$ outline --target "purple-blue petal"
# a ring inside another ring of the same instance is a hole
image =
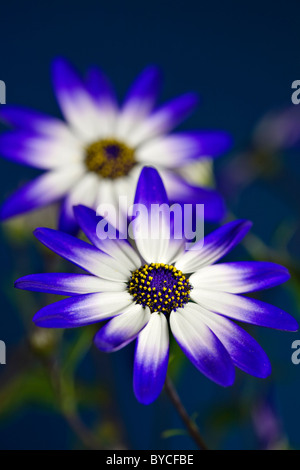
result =
[[[133,101],[147,101],[150,110],[154,105],[159,93],[161,85],[161,72],[157,67],[153,66],[149,66],[138,76],[136,80],[133,84],[128,93],[125,99],[124,106],[128,104]]]
[[[76,91],[81,88],[84,89],[84,84],[76,70],[69,61],[61,57],[57,57],[57,58],[53,60],[52,67],[52,73],[53,81],[55,89],[58,94],[62,91],[67,93],[71,93],[75,90]]]
[[[132,299],[127,292],[117,292],[92,293],[73,296],[59,301],[53,304],[47,305],[36,313],[33,320],[38,326],[53,328],[69,328],[87,325],[107,320],[120,313],[132,304]]]
[[[211,289],[211,290],[227,292],[236,294],[256,291],[273,287],[286,282],[290,277],[288,270],[282,266],[271,262],[249,261],[244,262],[235,262],[215,264],[201,269],[196,273],[190,279],[195,287]]]
[[[95,67],[91,67],[88,71],[86,79],[86,85],[88,90],[98,103],[105,103],[109,102],[115,106],[117,106],[117,102],[114,90],[110,82],[103,72],[99,68]]]
[[[191,298],[200,305],[208,310],[225,316],[238,321],[265,327],[288,331],[298,331],[298,323],[291,315],[277,307],[259,300],[235,294],[214,291],[195,288],[191,292]]]
[[[164,133],[170,130],[179,124],[191,114],[198,104],[199,100],[198,96],[193,93],[188,93],[172,100],[162,107],[157,110],[152,116],[153,118],[158,115],[162,115],[165,117],[164,122]]]
[[[194,313],[188,304],[187,310],[181,309],[181,311],[171,312],[170,323],[170,327],[175,338],[183,352],[197,369],[211,380],[222,386],[229,386],[233,384],[235,377],[235,371],[232,360],[222,343],[209,327],[204,322],[200,317],[194,316],[198,313]]]
[[[146,405],[154,401],[159,395],[163,387],[165,380],[168,366],[169,348],[169,335],[166,317],[162,314],[155,312],[151,314],[149,321],[146,326],[141,332],[138,337],[136,344],[134,364],[133,385],[135,396],[140,402]]]
[[[230,134],[224,131],[196,131],[192,132],[189,132],[174,134],[175,137],[186,139],[190,142],[189,151],[186,158],[188,160],[201,158],[202,156],[207,157],[217,157],[228,151],[232,145],[232,138]]]
[[[145,405],[150,404],[157,399],[161,392],[163,388],[165,382],[168,366],[169,356],[168,352],[162,359],[158,368],[157,369],[151,368],[150,369],[146,368],[142,362],[137,362],[135,359],[134,367],[133,386],[135,395],[139,402]],[[139,338],[137,340],[136,349],[137,347]]]
[[[53,84],[58,102],[66,120],[88,139],[91,135],[91,128],[94,124],[93,119],[95,108],[92,97],[86,88],[85,84],[81,79],[79,75],[72,65],[64,59],[58,57],[53,63],[52,68]]]
[[[38,274],[33,274],[22,277],[15,281],[15,288],[37,292],[52,293],[59,295],[64,295],[66,296],[86,293],[82,286],[94,276],[84,274],[66,273],[42,273]]]
[[[74,213],[77,221],[80,227],[87,237],[97,248],[102,249],[105,240],[100,239],[97,234],[97,225],[104,217],[97,215],[96,211],[87,207],[83,205],[79,205],[74,207]],[[115,233],[117,239],[125,237],[120,235],[119,231],[113,227],[107,221],[107,226],[110,226]],[[128,241],[124,239],[124,243],[128,243]]]
[[[72,235],[77,235],[77,234],[79,230],[79,226],[75,216],[68,208],[68,204],[65,199],[61,204],[59,215],[58,226],[58,228],[60,231],[68,233]]]
[[[176,189],[172,191],[173,193],[171,201],[171,205],[177,203],[183,206],[185,204],[193,204],[195,208],[194,209],[196,217],[202,217],[202,213],[201,209],[196,207],[196,204],[200,205],[204,205],[204,219],[210,222],[220,222],[224,218],[226,211],[225,204],[223,199],[219,192],[215,190],[191,185],[183,180],[182,179],[181,186],[185,186],[186,190],[184,194],[180,189],[180,193],[177,198],[175,195]]]
[[[203,320],[216,335],[227,350],[235,366],[236,366],[245,372],[256,377],[265,378],[269,376],[271,372],[271,365],[268,357],[265,352],[261,347],[245,330],[228,319],[208,312],[203,316],[203,312],[201,312]]]
[[[116,351],[126,346],[136,338],[138,333],[132,336],[125,336],[122,331],[115,331],[113,335],[112,333],[107,334],[107,330],[109,326],[110,321],[103,326],[96,334],[94,338],[94,344],[100,351],[105,352],[111,352]]]
[[[31,131],[26,131],[22,130],[20,131],[16,131],[4,133],[0,136],[0,152],[1,156],[18,163],[42,169],[46,169],[50,166],[47,163],[47,159],[43,159],[43,155],[40,155],[38,159],[35,155],[37,151],[33,151],[30,147],[30,141],[35,138],[39,138],[38,134]],[[45,142],[47,142],[47,137],[44,136]]]
[[[25,185],[8,197],[2,205],[0,211],[0,219],[3,220],[29,211],[47,205],[60,199],[62,196],[60,189],[55,187],[54,185],[50,188],[45,185],[44,182],[47,177],[47,174],[43,174],[34,180]]]
[[[51,250],[85,270],[92,272],[93,268],[93,258],[95,262],[100,253],[100,251],[95,247],[86,242],[76,238],[69,234],[48,228],[37,228],[34,232],[34,234],[38,240]]]
[[[0,119],[6,123],[16,127],[26,129],[26,130],[42,132],[47,134],[47,126],[53,126],[61,125],[61,121],[36,111],[25,108],[6,105],[0,107]]]
[[[133,304],[130,309],[115,317],[103,326],[100,331],[98,331],[94,338],[94,342],[97,348],[105,352],[111,352],[116,351],[124,347],[136,338],[141,331],[149,321],[150,311],[144,309],[139,305]]]
[[[206,236],[205,235],[203,249],[201,249],[201,256],[203,256],[205,252],[210,252],[214,255],[215,250],[220,250],[220,256],[216,259],[219,259],[224,256],[232,250],[245,236],[248,232],[252,226],[252,222],[245,220],[241,219],[232,221],[220,227]],[[202,246],[203,242],[204,241],[200,240],[198,245]],[[196,243],[192,249],[197,249],[197,245]]]
[[[137,185],[134,203],[143,205],[150,210],[152,204],[169,204],[167,194],[164,185],[160,176],[158,172],[155,168],[149,167],[144,167],[141,172]]]
[[[46,306],[39,310],[33,317],[33,321],[37,326],[51,328],[70,328],[88,325],[100,321],[97,317],[95,310],[100,312],[100,306],[95,304],[95,299],[98,294],[84,294],[82,295],[78,295],[61,300]]]
[[[291,276],[287,268],[281,265],[276,264],[271,262],[253,261],[248,261],[244,262],[227,263],[235,269],[240,270],[245,274],[240,277],[242,277],[241,282],[248,285],[247,291],[243,290],[243,292],[253,292],[253,291],[271,288],[281,284],[289,280]]]

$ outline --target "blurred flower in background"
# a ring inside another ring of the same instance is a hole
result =
[[[218,192],[206,186],[207,158],[214,158],[227,151],[231,144],[231,138],[227,133],[219,131],[198,131],[173,134],[169,135],[170,131],[191,113],[198,101],[196,95],[190,93],[182,96],[153,111],[161,83],[160,71],[154,67],[146,68],[132,86],[121,108],[119,108],[112,87],[99,69],[90,69],[86,82],[81,81],[76,71],[64,59],[55,59],[53,66],[53,82],[58,102],[67,123],[32,111],[10,106],[1,109],[2,119],[18,128],[0,136],[0,153],[8,159],[49,171],[23,187],[4,202],[0,215],[3,220],[62,199],[59,220],[59,229],[74,233],[78,227],[73,212],[73,206],[80,203],[96,209],[101,203],[119,207],[119,196],[128,197],[128,205],[132,204],[137,180],[143,164],[155,165],[160,171],[171,200],[184,203],[199,201],[205,205],[205,216],[207,220],[218,221],[224,216],[224,204]],[[203,185],[184,170],[187,164],[195,160],[199,161],[196,173],[202,175]],[[126,212],[128,208],[121,205],[119,209]]]
[[[291,148],[299,145],[300,141],[300,109],[296,106],[290,106],[290,107],[268,113],[261,119],[254,129],[253,140],[254,147],[271,151],[272,152]]]
[[[255,126],[248,142],[246,142],[245,148],[231,156],[230,159],[223,168],[220,184],[222,193],[229,197],[246,187],[259,178],[268,178],[276,177],[282,168],[283,151],[299,148],[300,140],[300,109],[296,106],[291,106],[286,108],[272,111],[265,114]]]
[[[289,445],[283,429],[282,423],[278,415],[274,398],[274,386],[270,385],[267,392],[259,398],[253,408],[252,417],[259,444],[259,448],[262,450],[279,450],[288,449]]]

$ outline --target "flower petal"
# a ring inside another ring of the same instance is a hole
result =
[[[231,139],[228,133],[217,131],[200,132],[180,133],[157,138],[149,141],[137,149],[135,154],[138,161],[145,164],[155,164],[173,168],[184,164],[191,160],[209,156],[214,157],[218,156],[227,150],[231,145]]]
[[[135,395],[138,401],[146,405],[151,403],[159,396],[164,384],[168,365],[169,343],[168,325],[165,315],[157,312],[153,312],[149,321],[138,337],[136,346],[134,366],[133,386]]]
[[[216,336],[201,319],[200,316],[196,315],[188,303],[185,307],[172,312],[170,316],[170,326],[173,334],[176,340],[183,351],[196,368],[210,379],[222,386],[229,386],[233,384],[235,376],[235,370],[231,358],[222,344]]]
[[[67,295],[84,294],[100,292],[118,292],[125,291],[126,287],[126,283],[121,283],[113,282],[89,275],[82,274],[46,273],[39,274],[34,274],[25,276],[18,279],[15,283],[15,287],[19,289],[39,292],[52,293],[60,295]]]
[[[259,344],[245,331],[242,328],[226,318],[215,314],[203,308],[196,304],[190,304],[190,308],[194,311],[195,315],[199,315],[204,322],[214,333],[222,343],[228,352],[235,366],[236,366],[245,372],[256,377],[265,378],[269,376],[271,372],[271,364],[266,354]]]
[[[119,314],[123,310],[131,305],[133,299],[128,292],[107,292],[103,293],[95,293],[76,296],[61,300],[45,307],[38,311],[32,319],[37,326],[51,328],[68,328],[81,326],[90,324],[105,320]]]
[[[151,111],[156,101],[160,89],[161,81],[161,75],[159,69],[153,66],[150,66],[144,70],[136,80],[130,90],[126,98],[120,114],[118,120],[116,131],[116,135],[120,138],[127,138],[129,133],[139,125]]]
[[[91,67],[88,71],[86,81],[87,87],[89,91],[99,105],[100,108],[106,111],[110,108],[116,112],[117,110],[117,101],[114,90],[111,84],[107,78],[104,74],[99,68],[95,67]]]
[[[83,177],[71,190],[66,197],[62,203],[61,208],[59,220],[59,224],[58,229],[70,233],[76,233],[78,230],[78,224],[74,214],[74,206],[79,204],[84,204],[90,207],[94,205],[95,200],[98,187],[98,179],[95,173],[87,172]]]
[[[181,270],[187,273],[191,273],[203,267],[214,263],[224,256],[236,246],[249,230],[253,226],[251,222],[243,220],[237,220],[228,223],[225,225],[219,228],[198,242],[176,262],[176,267]]]
[[[137,104],[145,108],[146,115],[150,112],[155,104],[160,90],[162,78],[160,69],[155,66],[149,66],[142,71],[142,72],[136,79],[130,89],[126,97],[124,102],[123,109],[130,107]]]
[[[115,317],[102,327],[100,331],[95,336],[94,340],[95,344],[101,351],[108,352],[116,351],[126,346],[130,342],[135,339],[142,329],[143,329],[150,319],[151,315],[149,309],[133,303],[126,311]]]
[[[0,135],[0,151],[1,155],[8,159],[22,164],[31,166],[42,169],[51,169],[61,167],[64,165],[72,165],[82,161],[82,149],[78,142],[74,141],[71,143],[69,139],[55,138],[51,136],[39,135],[30,131],[13,131]]]
[[[74,208],[74,212],[81,228],[92,243],[98,248],[120,262],[125,263],[129,269],[134,270],[142,265],[140,258],[136,252],[126,239],[119,238],[120,236],[119,232],[108,223],[104,225],[109,226],[107,230],[108,236],[115,237],[117,238],[108,238],[102,239],[100,236],[98,224],[104,219],[100,216],[97,216],[95,211],[84,206],[80,205]]]
[[[196,204],[204,205],[204,219],[213,222],[218,222],[225,216],[225,207],[223,199],[219,192],[213,189],[193,185],[186,181],[183,177],[171,170],[163,168],[160,172],[163,181],[169,198],[172,204],[174,203],[182,205],[187,204],[192,204],[196,209],[199,220],[203,219],[202,210],[197,208]]]
[[[103,136],[111,137],[114,133],[116,120],[118,115],[118,105],[114,91],[109,81],[102,71],[95,67],[89,69],[86,80],[87,89],[93,97],[98,110],[98,121],[99,133]]]
[[[83,173],[83,166],[78,164],[73,166],[70,168],[63,168],[59,170],[54,170],[40,176],[31,182],[22,187],[6,200],[2,206],[0,214],[1,220],[44,206],[61,199],[80,178]]]
[[[9,124],[28,131],[31,131],[55,138],[62,138],[76,141],[75,137],[65,123],[60,120],[30,109],[5,105],[0,108],[0,119]]]
[[[66,119],[76,131],[80,133],[82,137],[86,141],[93,139],[97,134],[98,131],[97,126],[97,108],[91,96],[86,89],[84,84],[72,66],[65,60],[61,58],[57,58],[53,63],[52,71],[54,88],[55,88],[56,96],[62,111]]]
[[[130,144],[136,146],[140,145],[143,142],[159,135],[165,134],[171,130],[187,117],[191,113],[198,103],[198,97],[192,93],[188,93],[177,98],[171,101],[153,113],[143,122],[136,129],[130,136]]]
[[[166,255],[170,241],[170,213],[167,195],[163,184],[158,172],[154,168],[148,167],[144,167],[140,175],[136,191],[134,206],[135,212],[135,217],[132,221],[129,228],[129,235],[134,237],[138,249],[143,258],[148,262],[168,262]]]
[[[45,228],[39,228],[35,230],[34,234],[40,242],[56,253],[89,272],[102,278],[114,281],[127,281],[130,277],[131,274],[129,269],[95,247],[68,234],[51,229]]]
[[[207,266],[192,274],[190,281],[193,286],[198,288],[219,291],[223,291],[233,293],[244,293],[273,287],[287,281],[290,277],[288,270],[284,267],[274,263],[269,262],[250,261],[246,262],[240,262],[224,263],[216,265]]]
[[[297,331],[298,325],[295,319],[287,313],[276,307],[256,299],[249,298],[229,293],[193,288],[190,294],[191,298],[201,306],[211,311],[239,321],[252,324],[281,330],[292,331]]]

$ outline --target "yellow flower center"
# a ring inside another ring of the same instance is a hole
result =
[[[149,265],[145,265],[133,272],[128,284],[128,291],[133,297],[136,303],[140,304],[144,307],[148,306],[152,312],[156,311],[160,312],[169,313],[173,310],[184,306],[190,299],[189,295],[192,288],[188,280],[182,272],[178,270],[172,265],[168,265],[161,263],[152,263]]]
[[[123,143],[111,138],[100,140],[89,145],[86,149],[86,157],[85,161],[87,168],[91,171],[96,173],[104,178],[116,179],[123,176],[127,175],[136,163],[134,155],[134,150]]]

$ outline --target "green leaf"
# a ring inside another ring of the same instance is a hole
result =
[[[161,435],[162,438],[165,439],[178,436],[184,436],[188,435],[187,431],[186,431],[183,429],[177,428],[179,429],[171,429],[163,431]]]

